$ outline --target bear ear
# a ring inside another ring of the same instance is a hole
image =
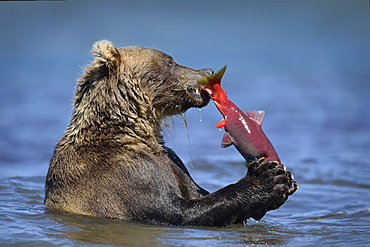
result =
[[[118,51],[113,44],[113,43],[107,40],[102,40],[94,43],[92,48],[92,52],[96,57],[96,58],[102,62],[117,64],[120,60],[119,52]]]

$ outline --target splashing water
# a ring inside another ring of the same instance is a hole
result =
[[[193,168],[193,164],[192,159],[191,150],[190,139],[188,126],[186,118],[186,113],[180,113],[182,114],[177,115],[181,120],[185,127],[186,131],[187,138],[188,142],[189,155],[191,167]]]

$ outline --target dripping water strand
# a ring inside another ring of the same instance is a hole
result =
[[[188,143],[189,154],[191,167],[193,168],[192,156],[191,151],[190,139],[188,126],[186,118],[186,114],[184,113],[182,113],[178,115],[185,127],[186,131],[186,132]]]
[[[163,132],[165,136],[166,137],[171,137],[171,134],[169,134],[173,131],[176,131],[173,117],[172,116],[168,116],[168,117],[163,118],[161,124],[162,130],[163,128]]]

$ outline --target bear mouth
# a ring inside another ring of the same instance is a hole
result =
[[[197,85],[197,86],[188,87],[188,92],[192,95],[196,97],[201,97],[204,92],[202,91],[204,91],[204,87],[202,86]]]
[[[204,89],[204,87],[198,84],[192,84],[187,86],[185,90],[186,94],[186,99],[184,99],[188,102],[183,104],[184,110],[185,111],[190,108],[194,107],[198,108],[202,108],[208,104],[210,100],[210,96],[208,94]]]
[[[187,90],[190,95],[194,98],[200,100],[206,98],[207,98],[208,95],[204,89],[204,87],[199,85],[195,86],[191,86],[190,88],[189,86]]]

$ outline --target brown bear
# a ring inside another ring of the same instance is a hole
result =
[[[183,163],[171,149],[165,146],[161,133],[161,125],[164,117],[181,113],[192,107],[204,107],[211,100],[196,81],[201,78],[214,72],[210,69],[194,69],[177,64],[172,57],[155,49],[131,46],[117,49],[111,42],[104,40],[93,44],[94,60],[78,81],[76,90],[73,115],[69,126],[55,149],[46,178],[45,204],[48,210],[69,212],[86,215],[159,224],[224,226],[234,223],[241,223],[250,217],[261,219],[267,211],[280,207],[297,188],[292,176],[285,168],[274,162],[266,162],[262,159],[252,162],[248,169],[248,173],[236,183],[211,193],[199,187],[193,180]]]

